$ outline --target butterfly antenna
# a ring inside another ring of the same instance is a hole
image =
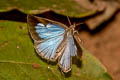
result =
[[[68,16],[67,15],[67,19],[69,23],[69,25],[72,25],[70,20]]]
[[[85,24],[82,22],[79,23],[74,25],[77,26],[81,24]]]

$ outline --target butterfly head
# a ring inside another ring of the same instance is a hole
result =
[[[71,22],[68,16],[67,15],[67,19],[68,21],[70,26],[67,31],[69,31],[73,33],[71,34],[78,33],[78,30],[76,30],[76,26],[81,25],[79,24],[83,24],[84,23],[80,23],[74,24],[76,23],[72,24]]]
[[[69,30],[72,34],[77,33],[79,32],[75,29],[77,25],[74,23],[75,24],[69,26],[71,27],[68,28],[68,32]]]

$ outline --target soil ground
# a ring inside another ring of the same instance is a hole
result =
[[[88,34],[90,33],[83,31],[85,32],[80,32],[80,37],[83,43],[83,46],[89,50],[94,55],[106,66],[108,71],[113,78],[113,80],[119,80],[120,78],[120,11],[111,22],[105,26],[105,28],[100,31],[100,32],[94,35]]]

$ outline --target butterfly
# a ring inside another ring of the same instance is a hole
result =
[[[75,26],[75,24],[71,25],[68,27],[65,25],[59,22],[55,21],[45,18],[35,16],[31,15],[28,15],[27,18],[28,27],[32,40],[33,38],[34,43],[34,47],[38,55],[45,59],[47,59],[49,61],[58,61],[58,64],[61,69],[63,72],[67,72],[71,71],[72,67],[72,57],[77,56],[81,56],[82,54],[82,50],[80,45],[81,42],[78,36],[78,32],[75,29],[76,24]],[[71,24],[69,19],[68,19],[70,24]]]

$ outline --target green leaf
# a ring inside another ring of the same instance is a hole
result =
[[[84,48],[83,51],[83,55],[81,60],[82,62],[74,60],[74,64],[72,66],[72,72],[64,75],[63,74],[59,69],[57,65],[57,64],[52,65],[54,64],[49,63],[49,67],[51,68],[48,68],[48,63],[44,60],[37,56],[34,50],[33,44],[31,39],[30,38],[28,32],[27,25],[26,23],[22,23],[9,21],[0,21],[0,80],[112,80],[111,76],[109,75],[103,65],[94,57],[87,51]]]
[[[57,13],[59,14],[66,15],[73,17],[83,17],[91,15],[97,12],[93,11],[94,10],[89,10],[81,6],[73,0],[35,0],[37,1],[33,0],[23,0],[25,1],[21,0],[0,0],[0,12],[7,11],[13,9],[17,9],[23,12],[31,14],[37,14],[42,13],[47,11],[52,10]]]

